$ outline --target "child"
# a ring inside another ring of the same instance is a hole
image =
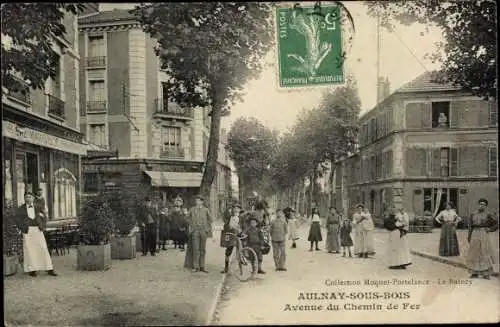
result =
[[[241,228],[240,215],[243,211],[239,205],[235,205],[232,211],[231,217],[229,219],[227,226],[224,226],[225,232],[229,232],[234,235],[224,235],[224,244],[226,248],[225,253],[225,259],[224,268],[220,273],[228,273],[229,260],[237,241],[235,237],[241,233]]]
[[[262,269],[263,256],[261,249],[264,243],[264,239],[261,230],[257,227],[258,223],[258,218],[253,214],[249,219],[249,225],[244,232],[245,235],[247,235],[246,241],[246,245],[254,250],[257,256],[258,262],[258,269],[257,274],[266,274]]]
[[[317,208],[313,208],[312,211],[311,224],[309,232],[308,240],[310,243],[310,250],[308,251],[313,251],[313,245],[315,245],[315,250],[318,251],[320,250],[318,246],[318,242],[322,241],[321,229],[319,212]]]
[[[343,257],[346,257],[346,249],[348,249],[349,257],[352,257],[351,248],[352,245],[353,247],[353,242],[351,237],[350,234],[352,231],[352,226],[350,221],[348,217],[342,217],[341,220],[340,235],[341,241],[341,245],[343,248]]]
[[[289,230],[289,239],[292,240],[292,244],[291,248],[295,248],[297,247],[296,242],[299,238],[298,227],[299,227],[299,223],[294,210],[290,207],[289,213],[289,217],[287,217],[287,213],[286,213],[284,208],[283,212],[285,213],[285,217],[289,219],[287,219]]]
[[[270,232],[272,243],[274,261],[276,267],[276,271],[286,271],[285,265],[286,255],[285,249],[285,245],[287,230],[287,224],[284,218],[283,212],[277,210],[277,217],[271,222],[270,227]]]

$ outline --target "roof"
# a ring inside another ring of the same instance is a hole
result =
[[[461,89],[449,83],[444,84],[438,83],[435,81],[438,77],[438,71],[432,71],[431,72],[427,72],[419,76],[408,83],[397,89],[394,93],[422,92],[444,91],[457,90]]]
[[[79,18],[78,23],[81,24],[87,24],[108,23],[117,22],[121,21],[125,21],[136,20],[135,16],[129,13],[129,9],[123,10],[125,9],[117,9],[110,11],[103,11],[98,13],[94,15]]]

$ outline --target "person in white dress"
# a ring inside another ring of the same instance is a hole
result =
[[[51,260],[43,230],[45,226],[45,220],[44,209],[34,204],[34,194],[28,191],[25,195],[25,203],[18,208],[17,219],[16,218],[17,226],[23,234],[23,255],[24,259],[23,264],[24,271],[29,273],[33,277],[37,276],[37,271],[47,271],[50,276],[57,276],[53,268],[52,260]]]
[[[402,208],[396,212],[395,207],[391,207],[390,214],[395,216],[395,224],[396,228],[389,233],[388,255],[389,267],[391,269],[406,269],[407,265],[411,265],[411,256],[408,241],[407,234],[409,226],[409,217],[403,208]]]

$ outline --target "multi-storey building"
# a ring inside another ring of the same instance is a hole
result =
[[[434,213],[443,209],[446,201],[451,201],[456,204],[458,213],[462,216],[469,215],[475,208],[477,200],[482,197],[487,198],[493,211],[498,209],[497,158],[497,103],[472,96],[452,86],[432,83],[432,73],[425,73],[385,98],[375,107],[360,118],[359,152],[354,155],[336,163],[336,201],[345,208],[350,208],[356,203],[364,203],[377,217],[381,216],[385,206],[392,202],[398,207],[403,207],[412,214],[421,215],[426,211]]]
[[[143,31],[139,24],[127,10],[112,10],[87,16],[79,20],[80,46],[80,55],[84,64],[80,69],[80,102],[81,112],[80,127],[88,141],[99,149],[117,153],[116,158],[106,158],[86,157],[83,163],[86,194],[94,192],[104,185],[120,185],[138,195],[153,194],[163,199],[173,199],[177,194],[189,200],[199,190],[208,146],[210,120],[209,108],[181,108],[169,97],[165,83],[169,77],[160,68],[160,62],[154,51],[156,41]],[[216,201],[218,195],[214,194],[211,200]],[[220,193],[219,189],[214,188],[214,193]]]
[[[12,92],[2,86],[2,158],[4,189],[3,196],[4,203],[11,200],[15,206],[24,203],[24,193],[28,191],[35,192],[40,188],[43,192],[50,218],[49,225],[76,219],[80,200],[81,174],[80,168],[81,156],[86,154],[87,148],[83,142],[80,130],[79,85],[78,72],[80,68],[79,39],[76,15],[66,14],[63,22],[67,32],[62,38],[54,38],[53,48],[59,57],[56,70],[56,77],[47,79],[44,90],[34,90],[23,80],[19,78],[20,83],[26,85],[22,91]],[[98,7],[90,4],[85,8],[85,13],[96,11]],[[7,38],[2,37],[2,42]]]

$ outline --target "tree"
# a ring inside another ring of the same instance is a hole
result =
[[[240,184],[239,188],[240,196],[240,200],[244,200],[244,189],[252,188],[262,192],[266,186],[263,182],[263,176],[267,174],[268,170],[277,148],[278,138],[278,133],[268,128],[255,118],[247,118],[239,117],[232,125],[228,137],[228,143],[227,148],[231,159],[234,163],[237,171]]]
[[[439,51],[429,56],[434,60],[442,62],[443,69],[435,78],[435,82],[450,82],[474,94],[485,98],[489,97],[496,98],[496,68],[497,34],[496,3],[490,0],[445,2],[436,0],[430,1],[371,1],[366,3],[370,15],[380,17],[382,26],[387,27],[390,31],[393,27],[392,20],[408,25],[416,22],[426,24],[434,24],[442,30],[446,42],[439,44],[439,50],[443,50],[444,57]]]
[[[22,91],[25,87],[13,74],[19,74],[19,78],[28,82],[32,89],[43,89],[47,78],[56,76],[56,52],[51,48],[55,37],[63,37],[66,32],[63,22],[64,15],[68,13],[75,14],[85,5],[80,4],[37,3],[4,3],[1,8],[2,18],[1,22],[2,44],[1,69],[2,79],[2,86],[11,91]]]
[[[171,78],[167,85],[169,94],[182,107],[211,106],[210,134],[207,158],[200,191],[207,198],[215,175],[218,150],[221,116],[229,113],[230,105],[236,100],[241,100],[242,91],[248,79],[258,76],[264,64],[262,58],[270,48],[274,30],[271,25],[271,3],[245,2],[235,3],[217,2],[205,3],[197,2],[189,3],[152,3],[139,5],[132,11],[143,26],[144,30],[159,42],[156,51],[160,58],[162,67]]]

